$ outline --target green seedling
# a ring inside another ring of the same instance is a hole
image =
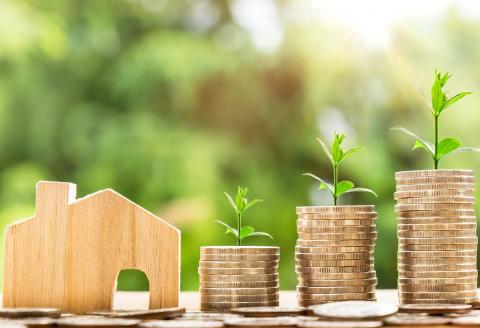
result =
[[[304,173],[303,175],[311,177],[320,182],[319,189],[327,189],[331,194],[333,198],[333,204],[336,205],[340,196],[347,193],[358,192],[366,192],[378,196],[375,192],[366,188],[356,188],[353,182],[344,180],[342,181],[338,181],[339,169],[340,163],[347,159],[359,150],[363,148],[359,147],[355,147],[346,151],[340,146],[346,137],[346,134],[339,134],[335,132],[334,135],[334,139],[330,150],[323,141],[318,138],[317,139],[328,158],[329,158],[333,168],[333,185],[311,173]]]
[[[472,92],[461,92],[452,97],[449,98],[444,88],[447,82],[451,76],[448,72],[443,74],[435,69],[434,82],[431,91],[431,112],[434,119],[434,144],[420,137],[414,133],[402,127],[398,126],[391,128],[394,130],[400,131],[416,139],[412,150],[419,149],[423,149],[432,157],[434,164],[434,168],[437,169],[440,159],[449,154],[456,152],[479,152],[480,148],[474,147],[462,147],[461,141],[457,138],[449,137],[439,140],[439,117],[445,110]]]
[[[229,203],[235,211],[237,219],[237,227],[236,229],[232,227],[226,223],[220,220],[216,220],[215,222],[223,225],[226,229],[225,233],[234,235],[237,242],[237,246],[241,246],[243,240],[248,237],[257,236],[265,236],[274,239],[271,235],[265,232],[261,232],[257,231],[251,226],[243,226],[242,223],[243,215],[248,209],[264,200],[258,199],[254,199],[250,201],[246,198],[246,196],[249,190],[247,187],[238,186],[236,195],[235,200],[227,193],[225,191],[225,195]]]

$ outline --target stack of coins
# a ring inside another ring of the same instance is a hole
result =
[[[247,307],[279,306],[279,286],[278,265],[280,256],[278,247],[225,247],[201,247],[200,264],[199,268],[201,311],[225,311],[232,308]]]
[[[397,172],[395,176],[397,187],[395,197],[397,204],[395,208],[398,222],[398,284],[400,304],[418,304],[422,303],[435,304],[445,303],[450,304],[467,304],[476,301],[477,274],[477,251],[476,218],[474,204],[475,177],[471,170],[427,170],[423,171],[413,171]]]
[[[361,206],[337,206],[297,207],[296,211],[298,216],[297,225],[298,237],[295,254],[296,260],[296,270],[298,283],[297,288],[298,303],[305,307],[312,305],[338,301],[355,300],[375,300],[375,289],[377,281],[374,266],[374,249],[376,237],[375,221],[377,216],[374,206],[369,205]]]

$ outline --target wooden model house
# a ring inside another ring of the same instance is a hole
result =
[[[6,230],[5,241],[5,263],[3,307],[53,307],[75,313],[83,313],[94,310],[111,309],[118,274],[123,269],[137,269],[142,271],[148,276],[150,291],[150,308],[174,307],[178,305],[179,283],[180,231],[111,189],[102,190],[82,198],[76,199],[76,186],[70,183],[41,181],[37,184],[36,197],[36,214],[32,217],[9,225]]]

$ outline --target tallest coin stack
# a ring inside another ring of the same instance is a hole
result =
[[[477,251],[476,219],[474,205],[475,178],[472,170],[426,170],[422,171],[413,171],[397,172],[395,176],[397,187],[395,197],[397,204],[395,208],[398,222],[398,282],[400,304],[431,303],[471,303],[476,301],[477,275],[476,259]]]

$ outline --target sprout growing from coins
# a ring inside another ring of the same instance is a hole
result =
[[[444,88],[447,82],[451,76],[448,72],[443,74],[435,69],[434,82],[431,91],[431,112],[434,119],[434,144],[420,137],[414,133],[402,127],[398,126],[391,128],[394,130],[400,131],[416,139],[412,150],[421,148],[428,152],[434,162],[434,168],[437,169],[440,159],[449,154],[456,152],[480,152],[480,148],[474,147],[462,147],[461,141],[457,138],[449,137],[439,140],[439,118],[443,111],[466,96],[473,93],[471,92],[461,92],[452,97],[449,98]]]
[[[247,187],[238,186],[236,195],[235,200],[225,191],[225,195],[229,203],[235,211],[237,220],[237,227],[236,229],[232,227],[226,223],[220,220],[216,220],[215,222],[223,225],[226,229],[225,233],[234,235],[237,242],[237,246],[241,246],[243,240],[248,237],[257,236],[265,236],[274,239],[271,235],[265,232],[261,232],[257,231],[251,226],[242,226],[243,213],[253,206],[263,201],[264,200],[258,199],[254,199],[250,201],[246,198],[246,196],[249,190]]]
[[[378,196],[373,190],[366,188],[361,188],[355,187],[354,183],[346,180],[338,181],[340,163],[351,156],[359,150],[363,148],[359,147],[355,147],[348,150],[344,150],[341,145],[346,137],[346,134],[339,134],[334,131],[334,138],[330,150],[321,139],[317,138],[317,139],[328,158],[329,158],[333,168],[333,184],[331,184],[311,173],[304,173],[303,175],[311,177],[320,182],[319,189],[327,189],[331,194],[333,198],[333,203],[336,207],[339,197],[345,194],[355,192],[366,192]]]

